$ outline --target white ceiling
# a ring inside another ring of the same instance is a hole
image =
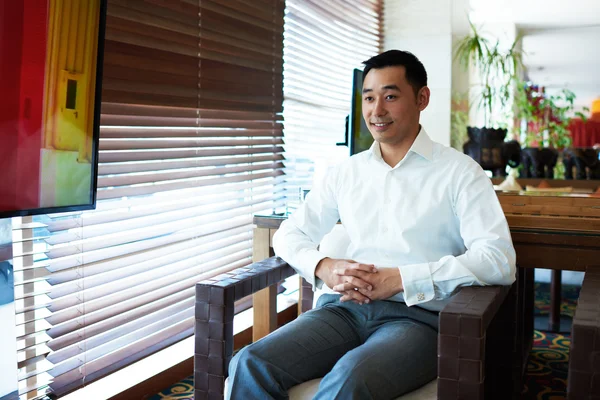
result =
[[[577,106],[590,106],[593,99],[600,98],[600,0],[471,0],[471,5],[475,18],[480,21],[511,22],[525,35],[523,39],[524,60],[530,80],[547,87],[549,91],[567,88],[575,92]]]

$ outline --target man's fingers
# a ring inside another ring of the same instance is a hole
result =
[[[362,279],[355,277],[346,277],[344,278],[343,278],[346,282],[354,286],[353,287],[361,289],[372,290],[372,285],[368,282]]]
[[[345,283],[343,283],[336,285],[332,288],[333,290],[341,293],[344,292],[351,290],[354,290],[354,286],[347,282]]]
[[[373,273],[377,272],[377,268],[374,265],[370,264],[352,263],[348,263],[345,267],[339,268],[334,269],[334,273],[338,275],[345,276],[360,276],[365,273]]]
[[[340,298],[340,302],[348,301],[352,301],[356,302],[360,304],[368,303],[371,301],[368,296],[363,295],[360,291],[356,290],[351,290],[344,292],[344,295]]]
[[[349,268],[351,270],[358,270],[371,273],[377,272],[377,268],[374,265],[370,264],[353,263]]]
[[[347,278],[347,281],[336,285],[331,289],[340,292],[345,292],[351,290],[360,289],[363,291],[368,291],[372,290],[372,286],[368,283],[360,279],[353,277]]]

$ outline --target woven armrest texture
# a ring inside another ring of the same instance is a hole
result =
[[[233,328],[234,306],[235,301],[275,284],[295,274],[291,266],[277,256],[214,277],[200,282],[196,284],[195,322],[194,381],[196,400],[211,399],[222,399],[224,381],[227,376],[227,369],[233,353]]]
[[[573,320],[568,375],[567,399],[600,399],[600,267],[587,268],[580,292]]]
[[[438,399],[475,399],[510,398],[510,388],[498,391],[501,386],[500,378],[510,379],[512,371],[512,356],[515,335],[514,310],[514,296],[509,297],[509,293],[514,293],[514,286],[464,287],[454,296],[451,301],[440,313],[438,344]],[[504,386],[509,386],[504,381]]]

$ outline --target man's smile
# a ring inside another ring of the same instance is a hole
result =
[[[391,122],[371,122],[371,125],[378,131],[383,131],[387,129],[393,122],[389,121]]]

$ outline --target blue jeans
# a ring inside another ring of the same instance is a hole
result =
[[[438,314],[415,307],[407,307],[404,303],[388,301],[375,301],[369,304],[360,305],[350,302],[339,303],[339,295],[325,294],[320,297],[316,308],[306,313],[262,339],[246,347],[236,354],[229,366],[229,386],[230,399],[236,400],[265,399],[288,399],[287,390],[292,387],[308,380],[323,377],[315,399],[323,400],[340,399],[392,399],[426,384],[437,376],[437,342]]]

